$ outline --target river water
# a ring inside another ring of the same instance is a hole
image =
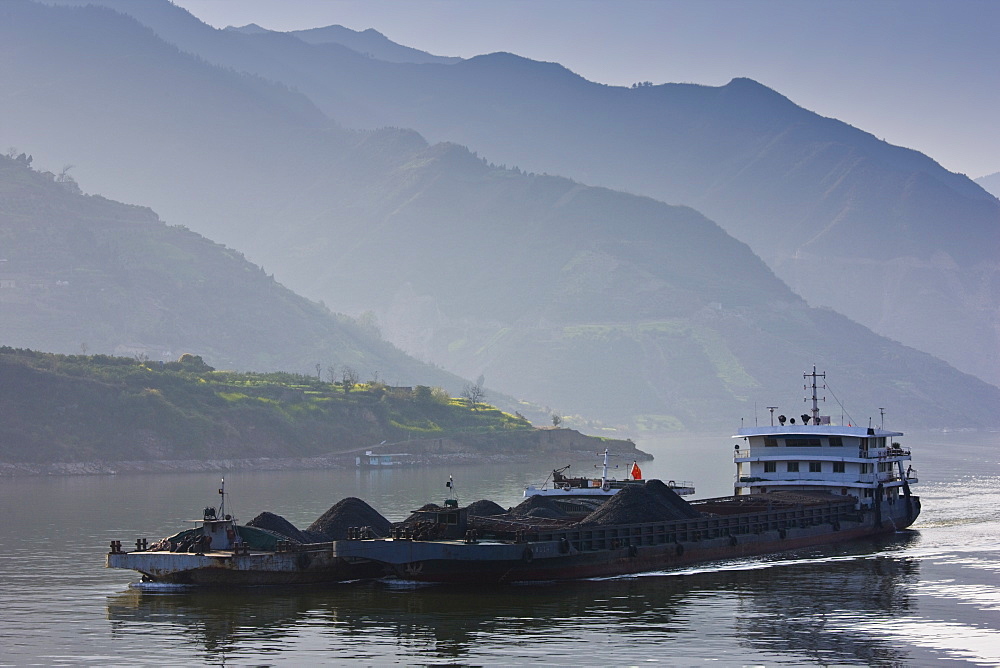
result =
[[[0,547],[0,665],[290,665],[327,664],[378,665],[824,665],[1000,665],[1000,434],[937,433],[906,436],[902,442],[913,451],[924,511],[912,531],[841,546],[612,579],[499,587],[403,586],[380,582],[338,584],[325,587],[259,588],[225,592],[137,585],[137,573],[102,568],[112,538],[127,546],[140,536],[155,539],[189,526],[205,506],[217,505],[219,474],[184,474],[0,479],[3,520]],[[304,528],[341,497],[359,496],[393,521],[427,502],[444,499],[447,476],[453,474],[462,504],[486,497],[506,506],[517,504],[524,484],[540,482],[557,461],[541,467],[461,466],[437,469],[227,473],[228,510],[244,521],[267,509]],[[657,457],[643,466],[647,478],[694,480],[700,498],[732,493],[732,442],[726,434],[638,443]],[[571,471],[586,471],[591,463],[576,463]]]

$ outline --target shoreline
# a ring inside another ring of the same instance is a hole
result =
[[[358,468],[354,460],[354,452],[311,457],[289,458],[272,458],[268,457],[211,459],[102,461],[64,462],[41,463],[37,462],[0,462],[0,479],[45,476],[85,476],[246,471],[276,471],[322,469],[328,470]],[[400,468],[416,468],[441,464],[470,464],[528,462],[538,454],[502,454],[486,455],[476,452],[454,452],[445,454],[424,454],[414,463],[392,467],[393,471]],[[557,453],[545,452],[546,459],[567,459],[577,462],[583,453],[579,451]]]

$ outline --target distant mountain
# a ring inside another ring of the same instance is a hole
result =
[[[323,27],[286,32],[309,44],[340,44],[362,55],[382,61],[400,63],[434,63],[449,64],[461,61],[461,58],[438,56],[393,42],[377,31],[371,28],[361,31],[356,31],[336,24]],[[225,30],[251,35],[273,32],[253,23],[241,27],[228,26]],[[124,2],[120,0],[109,0],[105,5],[127,14],[134,14],[130,8],[131,2]],[[53,0],[57,2],[65,2],[68,0]]]
[[[129,18],[99,8],[48,8],[15,0],[0,6],[0,113],[3,142],[32,148],[41,164],[73,164],[83,187],[154,205],[170,223],[181,222],[247,253],[295,289],[342,312],[375,311],[388,338],[440,365],[561,413],[648,429],[726,429],[753,415],[753,404],[795,407],[802,397],[785,392],[813,362],[830,372],[830,383],[858,423],[884,405],[898,426],[996,426],[1000,390],[955,370],[938,360],[880,337],[832,311],[809,308],[743,244],[694,210],[558,178],[501,168],[455,144],[430,144],[408,129],[350,133],[332,125],[298,93],[212,65],[170,47]]]
[[[649,195],[664,201],[694,206],[745,242],[810,303],[832,307],[886,335],[932,353],[995,384],[1000,384],[1000,265],[1000,203],[965,176],[949,173],[927,156],[886,143],[861,130],[802,109],[774,91],[744,78],[720,87],[675,84],[621,88],[590,83],[560,66],[501,53],[480,56],[449,65],[384,62],[324,43],[309,50],[278,35],[244,35],[244,42],[194,38],[195,30],[167,32],[144,10],[125,8],[168,40],[213,62],[293,85],[344,126],[367,128],[390,126],[414,128],[433,141],[456,141],[501,163]]]
[[[26,158],[0,157],[0,345],[40,348],[54,352],[111,354],[155,361],[173,361],[183,353],[196,353],[217,368],[296,371],[315,375],[317,363],[324,379],[339,379],[346,364],[367,380],[377,373],[381,379],[397,385],[441,385],[458,395],[462,380],[407,356],[366,327],[295,295],[236,251],[214,243],[183,227],[166,225],[150,210],[80,193],[71,178],[30,170]]]
[[[457,57],[438,56],[393,42],[377,31],[371,28],[361,31],[355,31],[339,25],[331,25],[324,27],[293,31],[289,33],[310,44],[340,44],[357,52],[382,61],[400,63],[427,63],[450,64],[463,60]]]
[[[259,34],[268,32],[270,31],[254,23],[250,23],[243,26],[227,26],[224,30],[239,32],[245,34]]]
[[[976,183],[992,194],[996,197],[1000,198],[1000,172],[998,172],[976,179]]]

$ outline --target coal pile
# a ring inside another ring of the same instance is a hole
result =
[[[321,534],[326,541],[343,540],[347,538],[349,527],[369,527],[377,537],[387,537],[391,526],[390,522],[365,502],[355,497],[348,497],[335,504],[306,529],[306,533]]]
[[[502,506],[492,501],[484,499],[470,503],[467,508],[469,516],[484,517],[494,516],[503,514],[507,512]]]
[[[539,517],[554,519],[568,516],[553,499],[545,496],[538,495],[529,497],[511,510],[511,514],[516,516]]]
[[[677,519],[692,519],[700,516],[702,514],[694,508],[671,488],[659,480],[653,479],[646,482],[645,487],[648,491],[655,495],[664,505],[674,510],[678,515]]]
[[[679,520],[699,517],[700,513],[693,508],[670,488],[658,480],[651,480],[643,485],[629,485],[619,491],[601,506],[582,520],[580,525],[610,525]]]
[[[289,540],[303,544],[328,541],[323,535],[300,530],[282,516],[266,511],[264,511],[248,522],[247,526],[266,530],[279,535]]]

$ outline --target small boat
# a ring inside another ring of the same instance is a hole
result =
[[[599,456],[603,455],[602,472],[600,478],[572,477],[564,475],[571,465],[552,470],[550,487],[548,479],[540,486],[529,485],[525,487],[523,495],[526,499],[533,496],[546,496],[560,498],[606,498],[614,495],[619,491],[629,485],[641,485],[646,482],[642,477],[641,469],[635,460],[629,468],[627,477],[623,480],[608,477],[610,456],[612,456],[606,448]],[[669,481],[666,483],[680,496],[694,495],[695,491],[693,483]]]
[[[415,457],[409,453],[377,453],[372,450],[366,450],[363,456],[357,456],[355,459],[355,465],[359,468],[398,468],[402,466],[410,466],[416,463]]]

